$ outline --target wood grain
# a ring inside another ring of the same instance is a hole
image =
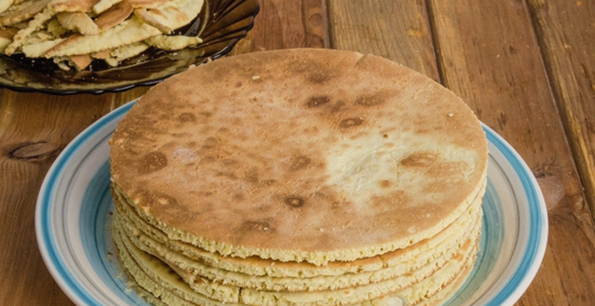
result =
[[[0,230],[0,289],[0,305],[69,305],[69,301],[59,289],[47,271],[36,248],[34,220],[35,202],[42,179],[53,160],[66,144],[83,129],[110,109],[109,96],[93,96],[61,97],[36,94],[24,94],[3,90],[1,94],[0,109]]]
[[[439,63],[442,67],[444,83],[467,101],[483,121],[495,129],[509,141],[525,159],[537,177],[546,198],[550,215],[550,237],[545,259],[539,274],[520,303],[522,305],[584,305],[595,300],[595,273],[585,273],[585,271],[595,271],[594,254],[594,229],[590,211],[586,204],[582,189],[549,84],[527,7],[523,1],[478,1],[468,0],[455,2],[432,0],[430,7],[435,26],[435,35],[440,47]]]
[[[0,305],[68,305],[72,304],[53,280],[42,261],[38,251],[35,236],[34,216],[37,194],[44,176],[55,158],[71,139],[93,122],[115,108],[141,95],[149,88],[141,87],[122,93],[97,96],[89,95],[79,95],[62,97],[39,94],[19,93],[8,90],[0,90],[0,232],[9,234],[0,235],[0,301]]]
[[[114,108],[142,95],[148,88],[144,87],[117,94],[108,94],[99,96],[81,95],[63,97],[37,94],[24,94],[0,89],[0,233],[0,289],[0,305],[72,305],[54,282],[43,263],[36,246],[34,226],[35,202],[40,185],[51,163],[68,142],[87,126]],[[262,49],[301,47],[325,47],[328,43],[325,1],[294,1],[263,0],[259,21],[251,33],[250,39],[240,44],[238,53]]]
[[[595,1],[541,0],[528,1],[546,65],[565,129],[584,185],[591,212],[595,212],[595,58],[595,5]]]
[[[275,0],[261,0],[260,5],[261,9],[256,19],[256,28],[248,35],[247,39],[240,42],[234,51],[234,54],[256,51],[290,48],[308,47],[315,48],[329,47],[328,32],[328,28],[326,4],[325,0],[301,0],[297,1]]]
[[[385,1],[369,0],[355,1],[329,0],[329,17],[332,48],[351,50],[379,55],[396,61],[423,73],[436,80],[440,77],[437,69],[435,55],[425,1],[421,0],[409,1]]]

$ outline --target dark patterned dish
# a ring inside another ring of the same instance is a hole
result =
[[[39,92],[62,95],[85,93],[99,94],[107,92],[119,92],[139,86],[147,86],[155,84],[172,75],[186,70],[188,66],[201,64],[208,59],[216,59],[230,52],[238,41],[243,38],[252,27],[259,9],[258,0],[206,0],[200,13],[192,23],[176,32],[177,34],[198,35],[203,39],[202,43],[194,47],[176,51],[165,51],[152,48],[135,57],[126,60],[117,67],[110,67],[98,61],[93,63],[90,70],[78,71],[62,71],[50,60],[30,59],[20,55],[6,56],[0,54],[0,87],[8,88],[19,91],[32,92]]]

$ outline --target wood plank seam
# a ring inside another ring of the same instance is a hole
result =
[[[531,20],[533,28],[533,32],[539,45],[539,50],[545,69],[549,87],[553,95],[557,111],[561,119],[562,126],[566,136],[565,140],[571,149],[575,170],[578,174],[579,179],[586,195],[585,200],[592,217],[595,222],[595,192],[593,184],[589,179],[588,167],[591,165],[587,156],[581,154],[582,150],[577,146],[581,145],[569,140],[581,136],[576,133],[575,129],[581,127],[573,127],[569,117],[572,116],[572,111],[567,108],[560,90],[560,84],[557,84],[557,80],[552,69],[552,59],[547,51],[548,47],[544,38],[544,28],[540,23],[537,14],[539,7],[544,5],[543,1],[533,0],[525,0],[524,2]]]
[[[434,36],[436,50],[436,59],[441,76],[443,85],[448,88],[452,88],[456,84],[451,84],[447,71],[446,56],[442,47],[441,44],[436,21],[439,18],[436,14],[436,8],[434,8],[434,3],[430,0],[426,0],[428,3],[428,15]],[[540,55],[536,60],[543,71],[545,82],[543,84],[548,96],[552,98],[551,106],[556,118],[552,123],[557,124],[562,131],[561,135],[562,137],[561,142],[570,150],[569,140],[560,117],[560,112],[558,108],[557,102],[554,97],[554,92],[550,83],[549,77],[546,73],[546,64]],[[577,166],[576,162],[573,156],[569,156],[570,169],[574,174],[580,187],[580,198],[584,199],[584,186],[579,178]],[[525,0],[517,2],[524,7],[522,11],[526,14],[527,21],[531,19],[529,15]],[[534,40],[536,38],[534,29],[530,28],[528,34],[533,36]],[[536,175],[540,173],[537,169],[535,164],[533,170]],[[480,118],[482,117],[481,110],[477,109],[477,113]],[[499,119],[496,122],[505,121],[505,118]],[[538,53],[542,51],[540,46],[536,46],[540,49]],[[498,125],[496,125],[497,130]]]
[[[331,47],[341,49],[346,49],[381,56],[398,62],[430,77],[435,80],[440,80],[436,66],[435,54],[429,27],[425,0],[399,1],[386,1],[370,0],[352,1],[331,0],[327,2],[329,16]]]
[[[439,81],[442,85],[448,88],[448,83],[444,71],[444,64],[442,60],[442,56],[441,52],[440,43],[437,35],[435,22],[434,11],[430,0],[424,0],[427,13],[430,32],[432,43],[433,49],[435,54],[436,68],[438,73]]]
[[[312,25],[313,21],[308,19],[312,19],[317,14],[310,15],[308,11],[308,5],[302,5],[302,16],[304,28],[304,33],[306,33],[306,46],[309,47],[329,48],[330,44],[329,37],[328,17],[327,0],[315,0],[312,2],[320,2],[320,11],[319,15],[321,20],[319,21],[322,28],[318,32],[316,28],[316,24]],[[313,42],[310,40],[310,36],[314,36],[320,38],[322,41],[322,43]]]
[[[331,4],[329,2],[333,0],[323,0],[324,9],[326,16],[325,15],[326,27],[326,34],[328,45],[327,43],[327,48],[336,49],[335,38],[335,34],[331,25],[331,14],[330,10]]]
[[[543,59],[524,0],[488,1],[465,0],[452,2],[432,0],[430,10],[440,50],[438,62],[443,67],[444,83],[464,98],[483,121],[492,126],[517,149],[537,176],[547,202],[550,228],[548,246],[540,272],[518,305],[590,305],[585,302],[593,300],[593,275],[585,272],[593,268],[592,259],[595,234],[590,211],[586,207],[585,196],[572,154],[545,68]]]

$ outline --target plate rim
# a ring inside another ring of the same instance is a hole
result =
[[[549,229],[545,200],[535,177],[525,162],[514,148],[501,136],[485,124],[481,123],[488,142],[495,145],[498,150],[502,153],[522,182],[522,187],[527,197],[530,225],[527,245],[527,249],[518,267],[507,279],[504,286],[488,301],[486,305],[511,305],[519,299],[526,290],[536,275],[541,266],[546,249]],[[62,175],[65,167],[73,156],[86,141],[90,140],[95,133],[106,125],[126,114],[138,99],[135,99],[120,106],[99,119],[86,128],[73,139],[58,156],[49,169],[40,188],[36,204],[35,215],[35,228],[37,245],[45,265],[55,281],[66,295],[75,303],[79,305],[100,305],[97,301],[80,287],[63,263],[52,237],[52,231],[48,223],[51,215],[47,213],[50,209],[53,196],[56,192],[56,180]]]
[[[486,135],[488,142],[495,145],[500,152],[504,155],[507,162],[509,162],[521,181],[523,189],[527,197],[527,201],[529,206],[530,226],[528,238],[527,249],[519,265],[500,291],[495,296],[491,298],[487,305],[512,305],[521,298],[535,277],[541,266],[547,245],[549,230],[547,207],[540,187],[533,173],[517,151],[501,136],[491,128],[485,124],[481,123]],[[537,236],[532,234],[537,232]]]

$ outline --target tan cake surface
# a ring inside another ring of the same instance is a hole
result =
[[[183,240],[209,251],[238,257],[257,256],[285,261],[307,261],[318,265],[335,260],[353,260],[403,248],[440,232],[465,211],[484,183],[487,155],[486,141],[478,120],[464,103],[449,91],[421,74],[380,57],[345,51],[294,49],[242,55],[222,59],[173,77],[150,90],[122,121],[113,135],[111,147],[112,177],[114,184],[147,219],[174,239]]]

